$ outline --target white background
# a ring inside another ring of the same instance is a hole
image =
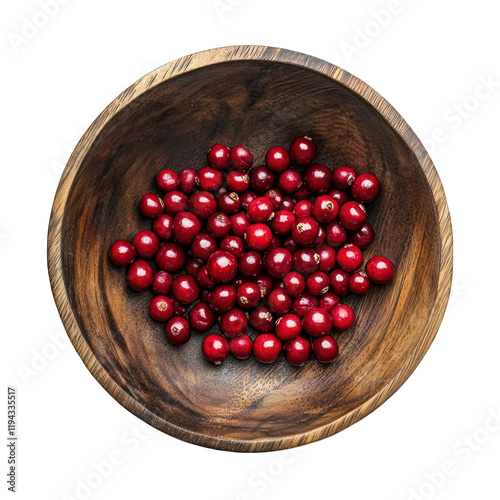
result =
[[[424,498],[449,499],[500,499],[500,330],[498,326],[498,223],[500,82],[498,8],[492,0],[468,2],[419,0],[305,1],[236,0],[156,1],[51,0],[51,18],[45,16],[39,0],[3,1],[1,14],[2,94],[0,213],[2,394],[10,383],[18,388],[19,475],[18,499],[201,498],[206,500],[334,498],[400,500]],[[292,451],[261,454],[237,454],[211,450],[184,443],[147,426],[120,406],[92,377],[65,336],[51,293],[46,268],[46,234],[52,201],[63,165],[82,134],[104,107],[135,80],[164,63],[199,50],[233,44],[260,44],[287,48],[317,56],[345,68],[378,90],[402,115],[428,147],[445,187],[453,221],[455,266],[452,298],[437,338],[415,373],[390,400],[362,421],[333,437]],[[97,466],[114,458],[113,470]],[[6,473],[6,447],[0,457]],[[2,499],[7,486],[2,478]]]

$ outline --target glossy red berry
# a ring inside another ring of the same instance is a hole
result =
[[[244,333],[248,325],[248,320],[247,316],[240,308],[234,308],[229,311],[225,312],[219,319],[219,326],[222,333],[228,337],[233,338],[240,336]]]
[[[340,297],[333,292],[328,292],[326,293],[320,297],[319,302],[319,306],[329,312],[337,305],[341,302]]]
[[[318,235],[319,229],[319,224],[313,217],[307,216],[297,218],[292,227],[291,233],[293,238],[298,245],[303,247],[310,246],[314,243]]]
[[[228,252],[221,250],[219,250],[210,256],[207,263],[207,270],[211,279],[217,283],[230,283],[235,277],[238,270],[238,264],[236,258]]]
[[[249,250],[243,254],[240,258],[238,266],[240,272],[244,277],[249,278],[255,277],[260,274],[263,268],[263,264],[262,255],[258,252],[254,250]]]
[[[361,272],[356,272],[350,277],[349,282],[349,288],[351,292],[359,295],[367,293],[371,287],[371,283],[368,277],[365,273]]]
[[[173,306],[171,300],[167,296],[161,295],[156,295],[151,301],[149,305],[149,312],[151,317],[157,321],[163,322],[167,321],[171,318],[174,313]]]
[[[190,339],[191,335],[191,329],[189,323],[187,319],[181,316],[175,316],[170,319],[166,325],[166,337],[172,344],[177,345],[181,345],[186,343]]]
[[[393,279],[394,275],[394,266],[390,260],[382,256],[375,256],[370,259],[366,265],[366,272],[371,282],[378,284],[387,284]]]
[[[321,223],[329,223],[336,219],[339,212],[339,208],[337,203],[334,199],[329,196],[325,195],[321,195],[316,198],[313,205],[312,214],[317,221]]]
[[[306,281],[300,272],[292,271],[285,275],[283,279],[283,289],[285,293],[289,296],[293,298],[297,297],[305,291],[306,287]]]
[[[224,238],[219,245],[219,249],[229,252],[233,255],[238,259],[242,256],[245,251],[244,244],[242,238],[233,235],[229,235]],[[212,250],[215,251],[216,249]]]
[[[129,287],[136,291],[143,291],[149,288],[152,283],[154,276],[153,270],[149,264],[143,260],[135,260],[130,266],[127,270],[126,278],[128,283]]]
[[[247,210],[249,205],[253,200],[259,196],[258,194],[253,191],[249,190],[247,190],[240,196],[240,200],[242,205],[243,210]]]
[[[307,187],[312,193],[317,194],[322,194],[326,193],[330,190],[332,173],[330,169],[324,165],[317,163],[308,167],[304,175],[304,180]]]
[[[287,210],[280,210],[276,212],[274,217],[271,222],[271,228],[273,232],[277,235],[282,236],[289,234],[296,219],[295,215],[291,211]]]
[[[271,202],[268,198],[264,197],[257,197],[250,203],[247,210],[247,214],[249,218],[250,222],[255,223],[268,221],[274,213],[274,208]]]
[[[175,239],[182,245],[189,246],[200,233],[202,229],[202,225],[197,216],[190,212],[185,211],[179,213],[174,217],[173,226],[173,231]]]
[[[293,211],[294,207],[295,207],[295,203],[292,197],[288,195],[284,195],[283,197],[283,201],[281,207],[280,206],[281,209]]]
[[[363,205],[356,201],[348,201],[342,205],[339,211],[339,219],[342,224],[346,229],[351,230],[356,230],[365,224],[367,216],[366,211]]]
[[[112,244],[109,252],[109,256],[111,261],[114,265],[122,267],[127,266],[133,263],[136,257],[136,251],[133,245],[129,242],[125,240],[118,240]]]
[[[229,345],[225,338],[220,335],[216,334],[211,334],[206,337],[203,341],[202,346],[202,351],[204,356],[206,360],[216,365],[220,365],[227,357],[229,353]]]
[[[251,356],[252,352],[253,344],[251,337],[247,334],[243,334],[238,337],[230,339],[229,344],[231,354],[236,358],[242,360],[246,359]]]
[[[167,241],[172,240],[174,236],[173,233],[173,219],[170,215],[166,214],[162,214],[154,220],[152,228],[153,230],[161,240]]]
[[[293,313],[289,313],[283,315],[277,319],[275,329],[275,333],[277,337],[281,340],[285,342],[293,339],[299,336],[302,332],[302,321],[300,317]]]
[[[306,283],[308,293],[315,296],[319,296],[327,293],[330,287],[330,279],[326,273],[318,271],[313,273],[307,278]]]
[[[202,264],[198,269],[195,277],[198,284],[202,289],[206,289],[210,290],[216,287],[217,283],[212,279],[208,273],[207,266],[206,264]]]
[[[292,301],[292,309],[295,314],[302,318],[306,313],[308,311],[313,308],[318,307],[319,303],[317,298],[307,293],[303,293]]]
[[[255,358],[259,361],[263,363],[273,363],[278,357],[282,349],[282,343],[275,335],[268,333],[264,333],[257,336],[253,344],[253,351]]]
[[[263,193],[267,191],[272,188],[274,184],[275,178],[274,174],[265,166],[260,166],[251,170],[250,175],[250,182],[252,187],[255,191],[259,193]]]
[[[184,250],[178,245],[174,243],[168,242],[162,245],[157,254],[155,260],[158,267],[163,270],[174,274],[180,272],[184,268],[186,261],[186,255]]]
[[[256,251],[262,252],[268,249],[271,244],[273,237],[271,229],[266,225],[262,223],[256,223],[249,226],[245,234],[245,241],[248,247],[249,248]]]
[[[325,310],[319,307],[314,307],[306,312],[302,320],[302,325],[305,332],[314,337],[317,337],[328,334],[331,330],[333,325],[333,320],[329,313]]]
[[[250,313],[249,318],[249,322],[253,329],[260,333],[268,333],[273,331],[274,327],[274,320],[273,315],[270,308],[266,305],[262,305],[257,307]]]
[[[309,164],[313,161],[316,156],[317,149],[315,144],[310,137],[296,137],[292,142],[289,150],[291,158],[298,165],[304,166]]]
[[[331,363],[338,355],[338,346],[337,341],[330,336],[326,335],[321,337],[313,339],[312,344],[312,349],[314,353],[317,360],[322,363]]]
[[[153,281],[151,287],[154,293],[158,295],[166,295],[170,293],[172,285],[174,279],[171,273],[164,271],[158,271],[154,276]]]
[[[164,208],[164,201],[155,194],[151,193],[146,193],[141,199],[139,206],[139,213],[144,217],[148,218],[153,219],[159,216],[163,212]]]
[[[235,170],[242,172],[246,172],[253,164],[254,159],[252,153],[245,146],[239,145],[232,148],[230,152],[230,161]]]
[[[239,212],[241,208],[241,202],[237,193],[233,192],[224,192],[219,195],[217,199],[217,207],[218,211],[226,213],[228,215],[232,215]]]
[[[293,265],[296,270],[300,273],[305,274],[310,274],[318,270],[320,263],[320,256],[316,250],[309,248],[305,248],[297,251],[293,254]]]
[[[191,245],[191,253],[194,258],[203,261],[207,261],[210,256],[217,250],[217,243],[215,239],[210,235],[206,233],[201,233],[196,236]]]
[[[233,285],[222,285],[217,287],[209,293],[208,298],[208,303],[213,311],[218,314],[228,311],[234,308],[236,304],[237,299],[237,295],[236,290]]]
[[[217,317],[206,302],[199,302],[190,309],[189,314],[189,321],[192,328],[197,331],[201,332],[205,332],[212,328],[217,322]]]
[[[291,194],[295,193],[303,184],[303,178],[299,171],[288,169],[280,174],[278,181],[278,186],[280,190],[284,193]]]
[[[158,251],[160,247],[160,241],[157,235],[153,231],[145,230],[146,231],[141,231],[134,237],[133,241],[133,245],[136,250],[137,256],[142,259],[149,259],[155,256]]]
[[[262,299],[266,299],[273,289],[274,283],[273,279],[269,276],[265,274],[259,274],[255,279],[255,280],[259,287],[261,291],[261,295]]]
[[[174,311],[174,314],[178,316],[183,316],[186,312],[188,307],[184,304],[179,303],[173,296],[169,296],[170,300],[171,300]]]
[[[350,167],[344,166],[337,168],[333,171],[332,175],[332,179],[333,183],[337,188],[342,189],[346,189],[350,187],[354,182],[356,178],[356,174],[355,170]]]
[[[329,246],[336,248],[346,243],[348,239],[348,235],[346,230],[342,224],[337,221],[332,221],[327,227],[325,231],[326,235],[326,241]]]
[[[168,169],[164,169],[159,172],[156,177],[156,183],[159,189],[165,192],[168,192],[176,190],[180,187],[180,180],[178,174],[172,170]]]
[[[338,331],[343,331],[348,329],[354,324],[355,320],[355,314],[351,307],[346,304],[341,303],[334,307],[331,312],[331,316],[333,321],[333,327]]]
[[[240,307],[245,309],[249,309],[253,308],[257,306],[261,299],[261,292],[259,287],[256,283],[250,282],[244,282],[238,287],[237,292],[237,301]]]
[[[223,145],[217,144],[212,146],[207,155],[207,160],[210,166],[215,169],[220,170],[226,170],[229,164],[230,154],[229,148]]]
[[[272,204],[273,205],[273,209],[276,210],[280,209],[283,203],[284,197],[278,190],[275,189],[271,189],[267,191],[264,195]]]
[[[196,279],[191,276],[187,274],[182,274],[174,279],[172,286],[172,293],[175,299],[179,302],[185,304],[190,304],[196,301],[199,297],[200,289]]]
[[[329,273],[335,268],[336,262],[336,257],[337,253],[335,249],[325,244],[323,244],[316,248],[316,252],[317,252],[319,256],[319,261],[320,259],[318,270],[325,273]]]
[[[312,202],[306,199],[305,200],[301,200],[296,203],[294,207],[293,213],[298,217],[305,216],[312,216],[312,212],[313,206]]]
[[[187,261],[187,262],[184,269],[185,273],[190,275],[194,277],[196,277],[198,269],[203,265],[203,261],[200,260],[196,258],[192,258]]]
[[[326,233],[322,226],[319,226],[318,236],[317,237],[313,244],[313,248],[317,248],[324,244],[326,240]]]
[[[229,216],[222,212],[215,212],[208,218],[207,223],[207,229],[209,233],[215,238],[220,239],[226,237],[230,233],[231,229],[231,220]]]
[[[268,299],[268,304],[272,311],[279,315],[284,314],[291,310],[292,304],[292,300],[284,291],[279,289],[275,289],[269,294]]]
[[[292,270],[292,255],[287,249],[283,248],[277,248],[270,251],[266,256],[264,262],[267,274],[275,278],[283,278],[286,274]]]
[[[180,212],[187,210],[189,199],[187,195],[177,190],[173,190],[175,191],[168,192],[164,195],[163,200],[165,207],[164,209],[167,214],[171,216],[174,216]]]
[[[363,255],[361,251],[358,247],[350,243],[345,245],[338,249],[337,254],[337,263],[340,268],[347,272],[352,273],[360,268],[363,260]]]
[[[201,190],[205,190],[212,193],[218,191],[222,187],[223,183],[223,176],[221,172],[211,167],[203,167],[198,171],[197,180],[197,184]]]
[[[329,278],[331,283],[331,288],[333,292],[342,297],[347,295],[349,292],[349,284],[350,274],[340,269],[336,269],[329,274]]]
[[[360,202],[364,203],[368,203],[372,202],[377,199],[380,194],[381,189],[381,185],[378,179],[374,174],[368,173],[363,173],[357,177],[351,187],[351,193],[354,199]]]
[[[245,235],[246,231],[250,226],[251,224],[248,217],[247,213],[237,213],[239,214],[234,214],[230,216],[230,231],[233,235],[241,237]]]
[[[273,172],[280,173],[286,170],[290,167],[291,163],[291,159],[289,154],[287,150],[280,146],[273,146],[266,154],[265,159],[267,167]]]
[[[198,191],[192,194],[189,199],[189,207],[192,212],[201,220],[205,220],[217,210],[217,202],[215,198],[212,194],[207,191]]]
[[[355,231],[350,233],[349,238],[349,242],[357,246],[361,249],[365,249],[373,242],[375,238],[375,234],[374,230],[372,226],[368,221],[365,224]]]
[[[286,358],[289,364],[293,366],[303,366],[310,356],[311,350],[311,345],[309,341],[303,337],[297,337],[285,343],[283,350]]]
[[[235,192],[239,194],[243,193],[249,188],[250,184],[250,179],[247,173],[231,170],[226,176],[225,182],[227,189],[231,192]]]
[[[179,190],[187,195],[191,195],[195,189],[196,185],[197,172],[195,169],[189,168],[180,172],[179,177]]]
[[[335,188],[328,192],[328,196],[329,196],[335,200],[340,208],[345,202],[349,201],[350,197],[348,191],[341,189]]]
[[[305,183],[303,183],[302,186],[293,193],[293,196],[296,201],[302,201],[308,199],[312,197],[312,194]]]

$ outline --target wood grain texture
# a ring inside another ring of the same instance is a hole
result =
[[[232,451],[269,451],[301,445],[332,435],[366,416],[391,396],[413,372],[434,339],[445,310],[451,286],[452,264],[452,229],[445,195],[436,171],[424,147],[400,115],[369,86],[338,67],[318,59],[287,50],[255,46],[239,46],[216,49],[187,56],[158,68],[128,88],[100,114],[79,142],[64,171],[54,201],[48,236],[48,265],[53,294],[69,337],[91,373],[116,400],[144,421],[173,436],[200,445]],[[142,193],[155,190],[153,176],[164,166],[177,170],[204,165],[207,146],[216,142],[247,145],[261,162],[267,149],[274,144],[288,145],[296,135],[311,135],[319,146],[318,160],[332,168],[345,164],[378,174],[384,188],[381,197],[369,210],[369,221],[373,221],[378,238],[365,255],[384,254],[396,263],[396,277],[389,287],[377,287],[366,296],[346,298],[360,318],[353,328],[337,336],[341,353],[335,364],[324,366],[312,360],[300,369],[289,366],[284,359],[268,367],[251,359],[244,361],[229,359],[218,369],[202,360],[200,334],[180,349],[167,343],[161,327],[149,318],[146,307],[152,295],[132,292],[125,284],[124,271],[110,266],[106,253],[114,239],[129,238],[151,224],[137,215],[137,202]]]

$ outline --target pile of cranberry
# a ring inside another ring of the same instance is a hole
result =
[[[265,165],[252,168],[253,156],[247,148],[240,145],[231,149],[218,144],[211,147],[207,157],[209,165],[198,170],[186,169],[178,174],[168,168],[158,173],[155,182],[164,195],[145,193],[138,206],[142,216],[153,220],[152,230],[140,231],[131,242],[118,240],[110,248],[110,259],[116,266],[128,266],[126,277],[129,286],[138,292],[151,288],[155,295],[149,305],[149,313],[155,320],[166,323],[166,337],[175,345],[185,344],[190,338],[192,330],[205,333],[218,323],[221,334],[209,334],[202,342],[202,351],[208,361],[219,364],[231,353],[238,359],[248,358],[252,353],[259,362],[273,363],[283,350],[287,361],[294,366],[302,366],[313,352],[319,362],[330,363],[338,356],[338,344],[330,334],[334,330],[341,333],[355,323],[355,312],[340,300],[350,293],[365,294],[372,284],[387,284],[394,276],[394,266],[386,257],[372,256],[362,272],[363,251],[373,242],[375,234],[363,204],[373,202],[379,195],[381,187],[378,178],[370,173],[357,174],[351,167],[343,166],[333,170],[315,161],[317,147],[309,137],[297,137],[288,150],[280,146],[272,147],[265,156]],[[247,332],[249,324],[258,335],[253,339]],[[154,261],[158,270],[156,274],[148,260]]]

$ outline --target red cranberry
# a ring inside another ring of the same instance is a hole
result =
[[[326,242],[332,247],[336,248],[346,243],[348,239],[347,232],[341,223],[337,221],[333,221],[327,226],[326,231]]]
[[[250,222],[255,223],[268,221],[272,216],[274,212],[274,208],[271,202],[268,198],[264,197],[257,197],[250,203],[247,210],[247,214],[249,218]]]
[[[340,297],[333,292],[328,292],[323,295],[320,298],[319,302],[319,306],[329,312],[337,305],[341,302]]]
[[[307,216],[312,216],[312,210],[313,206],[311,202],[309,200],[305,199],[299,201],[295,204],[293,212],[296,216],[296,217]]]
[[[272,241],[271,239],[271,244],[268,248],[266,252],[267,253],[275,249],[283,247],[282,246],[282,241],[280,237],[278,236],[273,236]]]
[[[361,249],[365,249],[374,241],[375,237],[375,233],[373,228],[370,223],[366,222],[365,224],[355,231],[349,235],[349,242],[357,246]]]
[[[317,197],[314,203],[313,208],[313,215],[319,223],[328,223],[332,221],[337,218],[339,212],[339,208],[337,203],[334,199],[326,195],[322,195]]]
[[[302,166],[310,164],[315,158],[317,149],[315,144],[310,137],[296,137],[292,142],[289,150],[291,158],[295,161],[296,164]]]
[[[241,195],[240,198],[241,203],[244,210],[247,210],[249,205],[254,199],[258,197],[258,196],[254,191],[248,190]]]
[[[292,256],[290,252],[284,248],[277,248],[272,250],[266,255],[264,264],[267,272],[271,277],[278,278],[283,278],[286,274],[292,270]]]
[[[307,187],[312,193],[319,194],[327,193],[331,186],[331,179],[332,173],[330,169],[324,165],[320,164],[314,164],[308,167],[304,175],[304,180]]]
[[[170,319],[166,325],[166,337],[172,344],[177,345],[181,345],[186,343],[190,339],[191,333],[191,329],[189,323],[187,319],[181,316],[175,316]]]
[[[185,273],[190,275],[194,277],[196,277],[198,269],[204,264],[201,260],[194,258],[190,258],[187,262],[184,269]]]
[[[237,288],[246,281],[248,281],[248,278],[245,277],[240,275],[237,275],[235,279],[234,279],[232,283],[235,288]]]
[[[164,322],[169,320],[172,316],[174,312],[171,300],[167,296],[161,295],[156,295],[151,301],[149,305],[149,312],[152,318],[157,321]]]
[[[210,276],[207,269],[207,265],[201,265],[198,269],[196,273],[196,280],[199,286],[203,289],[211,289],[215,288],[217,284]]]
[[[262,305],[257,307],[250,313],[249,318],[250,324],[257,332],[264,333],[268,333],[273,331],[274,327],[274,319],[270,308],[266,305]]]
[[[158,295],[166,295],[170,292],[172,284],[174,279],[171,273],[164,271],[158,271],[154,276],[153,281],[151,286],[154,293]]]
[[[127,271],[126,279],[129,287],[136,291],[143,291],[149,288],[152,283],[154,276],[153,270],[150,265],[146,262],[142,260],[135,260],[130,266]]]
[[[284,350],[285,356],[289,364],[293,366],[303,366],[310,356],[311,350],[311,345],[309,341],[303,337],[298,337],[285,343]]]
[[[174,274],[179,272],[184,268],[186,261],[186,255],[183,249],[177,244],[168,242],[162,245],[157,254],[155,260],[158,267],[163,270]]]
[[[249,228],[251,224],[248,217],[247,213],[237,213],[239,214],[234,214],[230,216],[230,220],[231,232],[235,235],[241,237],[245,234],[247,229]]]
[[[156,183],[159,189],[165,192],[169,192],[178,189],[180,185],[180,180],[178,174],[172,170],[168,169],[164,169],[159,172],[156,177]]]
[[[281,316],[276,322],[276,326],[275,331],[276,335],[280,340],[287,341],[291,340],[299,336],[302,332],[302,325],[301,318],[295,314],[289,313]]]
[[[248,174],[234,170],[228,173],[225,180],[226,186],[229,191],[235,192],[239,194],[243,193],[249,188],[250,184],[250,180]]]
[[[357,177],[351,187],[351,193],[353,197],[358,201],[364,203],[368,203],[372,202],[377,199],[380,193],[381,189],[381,185],[378,179],[374,174],[368,173],[363,173]]]
[[[264,333],[257,336],[254,342],[253,347],[253,351],[255,358],[259,361],[263,363],[273,363],[278,357],[282,349],[282,343],[274,334]]]
[[[263,274],[259,274],[255,279],[261,291],[261,295],[262,299],[266,299],[273,289],[274,282],[270,276]]]
[[[142,259],[149,259],[155,256],[157,252],[160,247],[160,241],[157,235],[153,231],[145,230],[146,231],[141,231],[135,236],[133,240],[133,244],[136,250],[137,256]]]
[[[250,169],[253,163],[253,155],[245,146],[239,145],[232,148],[230,152],[230,161],[235,170],[245,172]]]
[[[313,339],[312,344],[312,349],[314,353],[317,360],[322,363],[331,363],[338,355],[338,345],[335,339],[328,335],[326,335],[321,337]]]
[[[322,295],[328,292],[330,285],[330,281],[328,275],[320,271],[318,271],[308,276],[306,283],[308,292],[313,295],[317,296]]]
[[[197,184],[201,190],[205,190],[210,192],[214,192],[219,190],[223,184],[223,176],[220,171],[210,167],[203,167],[198,171],[197,180]]]
[[[238,268],[238,264],[236,258],[228,252],[222,250],[218,250],[208,259],[207,268],[210,278],[217,283],[229,283],[235,278]]]
[[[178,302],[173,296],[169,296],[170,300],[171,300],[174,311],[174,314],[178,316],[182,316],[186,313],[187,309],[187,306]]]
[[[188,196],[181,192],[176,190],[168,192],[164,195],[163,200],[165,207],[165,211],[168,215],[173,216],[187,209],[189,200]]]
[[[315,307],[307,311],[304,316],[302,322],[303,329],[310,335],[314,337],[318,337],[327,334],[331,331],[333,324],[333,320],[329,313],[325,310],[319,307]]]
[[[203,341],[202,346],[202,351],[204,356],[206,360],[216,365],[220,365],[227,357],[229,353],[229,345],[226,340],[221,335],[215,334],[211,334],[206,337]]]
[[[327,245],[322,245],[318,247],[317,246],[316,251],[319,255],[320,261],[319,265],[318,270],[325,273],[329,273],[335,268],[336,262],[336,257],[337,253],[336,250]]]
[[[163,212],[164,208],[164,202],[156,194],[148,193],[142,197],[139,206],[139,213],[144,217],[148,218],[153,219],[159,216]]]
[[[231,338],[229,342],[230,350],[231,354],[238,359],[242,360],[247,358],[251,356],[252,352],[253,344],[251,337],[247,334],[243,334],[236,338]]]
[[[232,215],[240,211],[241,207],[241,202],[237,193],[233,192],[226,192],[220,194],[217,200],[217,204],[218,210],[227,214]]]
[[[303,276],[299,272],[293,271],[285,275],[283,279],[283,289],[287,295],[293,298],[297,297],[305,291],[306,287],[306,282]]]
[[[197,170],[190,168],[180,171],[179,178],[180,182],[179,186],[179,190],[183,192],[184,194],[188,195],[192,194],[196,186]]]
[[[278,190],[274,189],[269,189],[264,195],[272,204],[274,210],[278,210],[282,206],[284,198],[283,196]]]
[[[280,208],[286,210],[293,211],[295,206],[295,202],[294,202],[293,198],[287,195],[284,195],[282,204]]]
[[[246,309],[250,309],[257,306],[261,299],[261,293],[260,289],[257,284],[250,282],[245,282],[238,287],[237,294],[237,301],[240,306]]]
[[[366,211],[363,205],[356,201],[348,201],[340,208],[339,213],[339,217],[340,221],[346,229],[351,230],[355,230],[360,228],[366,221],[367,216]]]
[[[291,235],[287,237],[286,237],[283,242],[283,247],[290,251],[293,254],[300,249]]]
[[[271,228],[273,232],[277,235],[283,236],[289,234],[296,219],[295,215],[291,211],[285,210],[279,210],[275,215],[271,223]]]
[[[229,164],[230,154],[229,148],[223,145],[217,144],[210,149],[207,155],[207,160],[210,166],[215,169],[220,170],[226,170]]]
[[[342,189],[346,189],[350,187],[354,182],[356,178],[356,174],[355,170],[350,167],[344,166],[337,168],[333,171],[332,175],[332,179],[333,183],[337,188]]]
[[[239,270],[241,274],[247,278],[256,276],[262,271],[263,267],[263,263],[261,254],[258,251],[251,250],[244,253],[241,257],[239,261]]]
[[[208,295],[208,302],[213,311],[218,314],[228,311],[234,308],[236,304],[237,296],[236,291],[234,287],[230,285],[222,285],[217,287]]]
[[[259,193],[263,193],[267,191],[272,188],[275,180],[275,176],[267,167],[263,166],[259,166],[251,170],[250,175],[250,182],[253,189]]]
[[[219,326],[222,333],[228,337],[233,338],[240,336],[244,333],[248,325],[248,319],[246,314],[240,309],[234,308],[229,311],[224,313],[219,319]]]
[[[245,250],[244,244],[242,238],[237,236],[229,235],[224,238],[221,242],[219,248],[221,250],[227,251],[233,255],[238,259],[242,256]],[[216,249],[212,250],[215,251]]]
[[[296,243],[300,246],[308,246],[312,245],[318,236],[319,228],[318,222],[314,218],[309,216],[297,218],[292,227],[292,236]]]
[[[286,149],[280,146],[274,146],[266,153],[265,160],[266,164],[271,171],[278,173],[280,173],[286,170],[290,167],[291,163],[290,155]]]
[[[296,270],[300,273],[305,274],[309,274],[314,272],[318,269],[320,262],[320,256],[315,250],[308,248],[304,249],[301,249],[293,254],[293,264]]]
[[[197,216],[190,212],[185,211],[179,213],[174,217],[173,228],[175,239],[180,243],[188,247],[200,233],[202,229],[202,225]]]
[[[301,174],[297,171],[289,169],[280,174],[278,182],[279,189],[284,193],[293,194],[301,187],[303,183],[303,179]]]
[[[216,316],[212,311],[207,303],[203,302],[199,302],[190,309],[189,314],[189,319],[191,327],[195,330],[201,332],[206,332],[216,324],[217,320]]]
[[[349,288],[348,283],[350,278],[350,274],[340,269],[336,269],[330,273],[329,277],[331,284],[332,291],[341,297],[346,296],[349,292]]]
[[[335,188],[328,192],[328,195],[336,201],[339,207],[340,207],[346,202],[350,199],[349,195],[347,191],[342,189]]]
[[[294,313],[300,317],[304,317],[307,311],[318,306],[319,302],[317,298],[307,293],[303,293],[292,301],[292,308]]]
[[[192,303],[197,300],[199,296],[200,290],[199,286],[196,280],[191,275],[183,274],[174,279],[172,286],[172,292],[174,297],[177,301],[181,303],[188,304]]]
[[[191,252],[194,258],[202,261],[206,261],[217,249],[217,242],[213,237],[206,233],[199,233],[195,238],[191,246]]]
[[[338,331],[343,331],[348,329],[354,324],[355,320],[355,314],[353,310],[347,305],[341,303],[334,307],[331,312],[331,316],[333,321],[333,327]]]
[[[366,265],[366,272],[371,282],[378,284],[386,284],[390,282],[393,278],[394,274],[394,266],[390,260],[382,256],[375,256],[370,259]]]
[[[302,201],[312,197],[312,194],[305,183],[303,183],[302,186],[293,193],[293,196],[296,201]]]
[[[346,244],[340,248],[337,252],[337,262],[339,267],[345,271],[351,273],[359,269],[361,265],[363,260],[363,256],[361,250],[357,246],[350,244]]]
[[[264,251],[269,248],[272,241],[273,237],[271,230],[269,227],[262,223],[258,223],[256,224],[252,224],[247,230],[245,234],[245,240],[247,245],[250,249],[255,250],[260,252]]]
[[[213,195],[207,191],[197,191],[190,196],[189,201],[189,207],[194,214],[201,220],[205,220],[217,210],[217,202]]]
[[[229,233],[231,229],[231,221],[229,216],[222,212],[215,212],[208,218],[207,223],[207,229],[210,234],[214,237],[220,239],[226,237]]]
[[[181,345],[186,343],[191,337],[191,328],[187,319],[180,316],[174,316],[167,324],[165,327],[165,333],[167,334],[167,338],[172,344],[177,345]]]
[[[362,272],[356,272],[350,277],[349,282],[349,288],[351,292],[359,295],[367,293],[371,286],[371,282],[366,274]]]
[[[114,265],[122,267],[127,266],[133,263],[136,257],[136,251],[133,245],[129,242],[125,240],[118,240],[112,244],[109,252],[109,256],[111,260]]]
[[[173,219],[170,215],[166,214],[162,214],[154,220],[152,228],[153,230],[161,240],[168,241],[173,239]]]
[[[273,312],[279,315],[285,314],[290,310],[292,305],[292,301],[288,295],[283,291],[279,289],[275,289],[269,294],[268,301],[269,306]]]
[[[313,244],[313,248],[317,248],[324,244],[326,240],[326,233],[322,226],[319,226],[318,236],[317,237]]]

